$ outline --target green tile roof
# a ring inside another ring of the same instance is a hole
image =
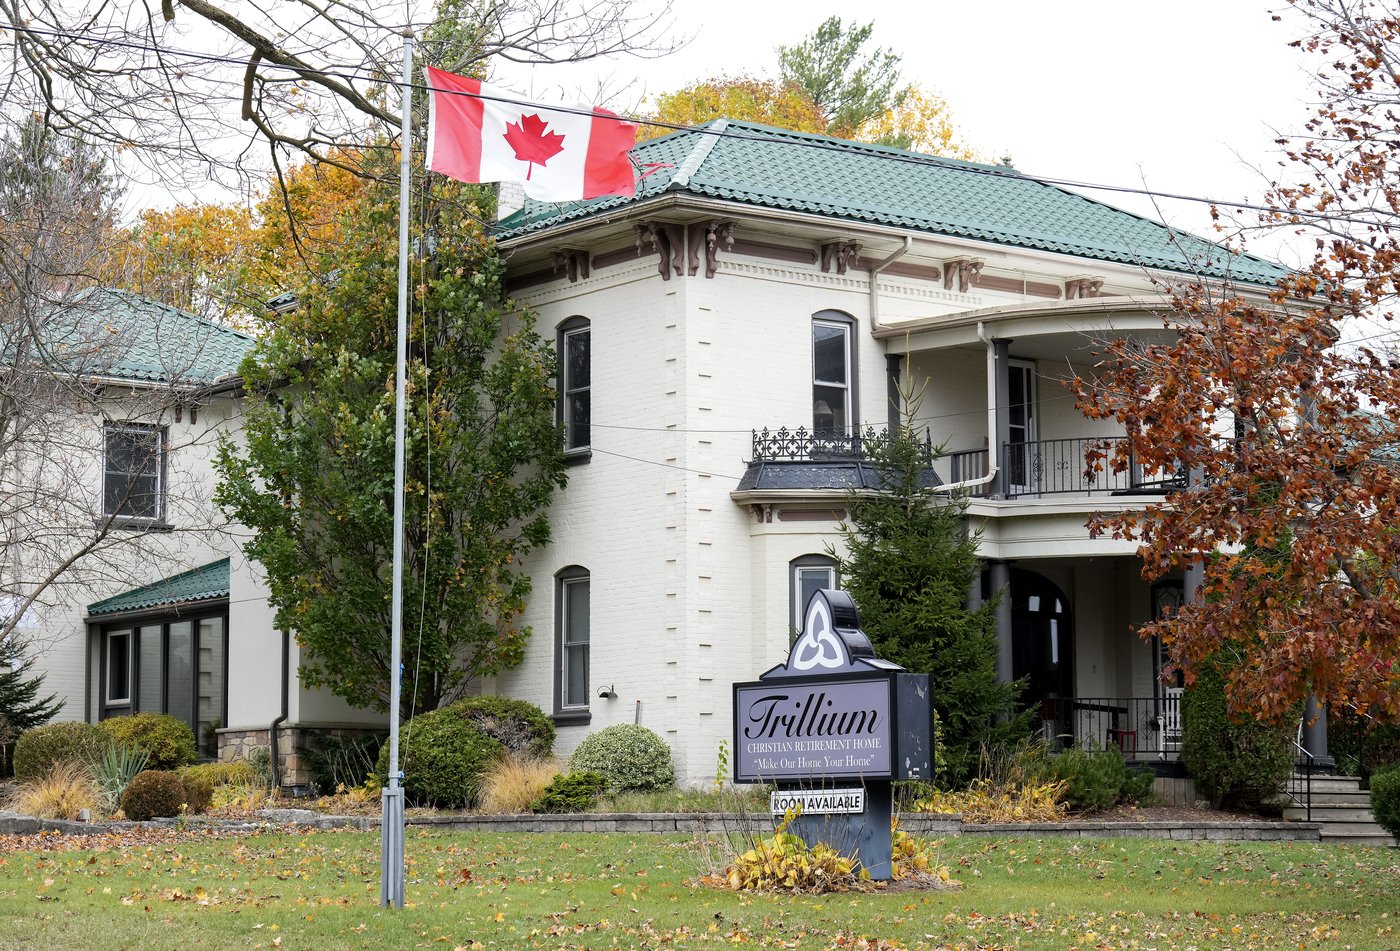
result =
[[[1283,267],[1253,255],[1238,255],[1201,238],[1166,228],[1161,224],[1027,176],[1011,168],[922,155],[902,150],[726,120],[718,121],[636,145],[632,151],[634,162],[646,175],[633,198],[610,197],[565,205],[528,201],[523,209],[499,223],[499,240],[537,232],[668,193],[688,193],[752,205],[1065,254],[1147,268],[1270,284],[1289,272]]]
[[[180,385],[204,385],[236,373],[243,358],[256,342],[251,336],[187,312],[126,291],[103,288],[86,291],[62,307],[45,325],[45,342],[55,356],[75,372],[88,376]]]
[[[99,616],[160,607],[173,607],[190,603],[228,597],[230,586],[230,560],[225,558],[211,563],[91,604],[87,608],[88,616]]]

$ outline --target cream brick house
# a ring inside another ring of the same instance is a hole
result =
[[[1003,677],[1027,677],[1045,734],[1118,745],[1134,760],[1175,761],[1179,726],[1174,689],[1160,683],[1161,652],[1131,630],[1182,596],[1182,578],[1142,582],[1132,546],[1087,533],[1091,512],[1141,505],[1175,486],[1176,473],[1086,476],[1083,452],[1123,434],[1078,415],[1060,380],[1091,365],[1095,340],[1107,333],[1163,335],[1164,284],[1196,276],[1262,296],[1283,270],[999,166],[988,166],[723,120],[637,145],[633,157],[643,176],[637,195],[559,206],[531,202],[497,227],[512,293],[556,338],[570,480],[552,506],[553,542],[527,561],[535,589],[524,620],[534,629],[522,665],[480,689],[530,700],[554,715],[565,755],[589,732],[620,721],[645,724],[670,742],[682,781],[701,784],[715,776],[719,743],[730,735],[730,684],[751,679],[783,658],[811,590],[839,583],[832,558],[848,489],[869,484],[863,434],[886,427],[901,413],[899,382],[926,387],[918,420],[947,451],[934,468],[941,482],[966,486],[988,568],[978,597],[1006,588],[998,620]],[[170,702],[174,651],[224,644],[221,665],[197,657],[188,719],[227,756],[276,739],[286,784],[306,781],[293,753],[308,729],[377,729],[383,719],[296,683],[297,647],[289,632],[276,631],[257,573],[230,536],[214,547],[189,550],[179,573],[134,569],[127,587],[96,592],[66,621],[87,633],[50,663],[51,684],[84,701],[87,719]],[[232,353],[204,388],[201,407],[237,431],[237,360]],[[166,681],[145,683],[159,666]]]
[[[809,591],[838,581],[831,558],[848,488],[868,483],[861,433],[885,428],[900,414],[898,380],[926,386],[918,420],[947,452],[935,468],[943,483],[966,483],[987,564],[984,592],[1008,588],[998,619],[1004,677],[1026,677],[1046,734],[1117,745],[1141,761],[1174,761],[1179,723],[1173,689],[1160,684],[1161,653],[1130,630],[1182,596],[1181,578],[1145,584],[1131,545],[1089,536],[1084,520],[1095,510],[1140,505],[1175,485],[1176,473],[1085,476],[1084,451],[1123,434],[1079,415],[1060,380],[1089,366],[1095,341],[1106,333],[1162,335],[1166,284],[1197,275],[1264,295],[1283,270],[999,166],[982,165],[722,120],[636,146],[633,159],[645,175],[636,197],[557,206],[531,202],[501,223],[498,235],[516,297],[557,333],[563,368],[560,407],[574,469],[554,508],[555,541],[530,562],[536,583],[528,659],[491,688],[535,701],[557,715],[563,752],[589,731],[617,722],[641,722],[670,740],[683,776],[695,783],[715,774],[717,746],[730,732],[730,683],[750,679],[783,658]]]

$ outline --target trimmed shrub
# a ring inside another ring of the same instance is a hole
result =
[[[458,701],[442,709],[450,709],[473,724],[484,733],[496,740],[511,754],[523,757],[548,758],[552,753],[556,733],[553,721],[538,707],[526,701],[495,696],[475,696]]]
[[[530,807],[532,811],[540,813],[571,813],[587,811],[607,786],[607,779],[599,773],[588,771],[577,771],[555,776],[540,796]]]
[[[505,751],[502,743],[482,730],[460,710],[456,703],[412,718],[404,727],[400,745],[401,767],[405,775],[403,786],[407,799],[414,804],[453,808],[471,807],[476,801],[483,773]],[[375,771],[382,785],[387,782],[389,747],[387,743],[381,748]]]
[[[185,803],[186,790],[181,779],[175,772],[159,770],[146,770],[136,776],[127,787],[121,799],[121,807],[127,818],[133,821],[146,821],[154,818],[173,817],[179,814],[181,805]]]
[[[177,771],[183,779],[193,778],[207,783],[212,787],[235,785],[248,785],[258,781],[258,774],[253,765],[246,760],[234,760],[198,764],[183,767]]]
[[[144,712],[129,716],[111,717],[97,724],[115,744],[146,752],[150,769],[174,769],[194,762],[198,756],[194,735],[188,724],[176,717],[165,714]]]
[[[661,789],[674,785],[674,770],[669,746],[654,732],[642,726],[630,724],[616,724],[586,737],[575,750],[568,763],[572,771],[588,770],[602,774],[607,781],[608,789],[617,791]]]
[[[1181,757],[1199,792],[1220,808],[1257,809],[1264,802],[1274,797],[1294,768],[1294,753],[1291,730],[1251,718],[1233,719],[1228,714],[1223,674],[1216,664],[1206,664],[1199,672],[1195,684],[1184,692],[1181,705],[1183,731]]]
[[[209,810],[213,797],[213,784],[200,775],[179,775],[184,791],[184,802],[187,814],[203,814]]]
[[[1152,772],[1129,769],[1117,748],[1103,750],[1077,747],[1065,751],[1050,761],[1050,771],[1054,778],[1064,783],[1063,800],[1076,812],[1091,812],[1107,810],[1121,802],[1134,803],[1149,799],[1152,795],[1154,778]]]
[[[1372,773],[1370,790],[1372,810],[1378,824],[1393,836],[1400,838],[1400,762]]]
[[[14,753],[14,769],[16,781],[22,784],[36,781],[46,776],[53,765],[61,762],[88,763],[102,756],[110,745],[107,734],[95,725],[82,722],[58,722],[26,731],[17,741]]]

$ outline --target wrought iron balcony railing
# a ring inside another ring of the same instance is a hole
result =
[[[847,433],[838,431],[812,430],[802,427],[791,429],[785,427],[772,431],[766,429],[753,431],[752,460],[770,462],[817,462],[829,460],[865,460],[877,455],[880,448],[888,445],[890,438],[888,431],[870,428],[858,433]],[[920,441],[920,449],[931,463],[934,456],[933,445],[926,430]]]

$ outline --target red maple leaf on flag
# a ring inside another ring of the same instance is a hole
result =
[[[547,130],[547,124],[536,114],[522,115],[518,125],[514,123],[507,123],[507,130],[504,137],[513,150],[517,159],[528,163],[526,181],[530,180],[534,164],[547,165],[547,161],[563,150],[564,135]]]

